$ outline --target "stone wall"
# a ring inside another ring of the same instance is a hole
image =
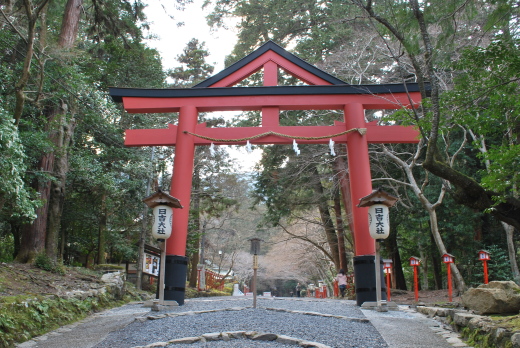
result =
[[[430,317],[441,321],[451,326],[458,332],[462,333],[465,338],[481,343],[485,347],[510,348],[520,348],[520,331],[513,331],[496,325],[490,317],[486,316],[477,315],[462,309],[452,309],[437,307],[418,306],[417,311]]]

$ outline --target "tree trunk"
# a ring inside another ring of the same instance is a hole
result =
[[[444,244],[438,228],[438,224],[437,215],[435,209],[430,208],[428,211],[430,218],[431,230],[433,237],[441,256],[447,253],[447,251]],[[455,263],[451,263],[450,266],[452,275],[455,281],[455,285],[459,292],[463,292],[467,289],[463,278]]]
[[[421,274],[420,279],[420,288],[423,290],[428,290],[429,288],[428,269],[429,271],[428,257],[422,245],[420,245],[419,248],[420,259],[422,260],[421,264],[419,268]]]
[[[318,208],[320,216],[321,221],[323,225],[325,231],[326,237],[334,265],[337,270],[340,264],[338,248],[338,238],[333,224],[331,215],[330,215],[328,203],[326,199],[324,199],[324,192],[322,184],[320,180],[318,180],[314,183],[314,187],[317,197],[319,197]],[[314,165],[313,170],[316,178],[319,178],[318,170]]]
[[[353,226],[353,218],[351,197],[350,188],[350,182],[348,170],[348,163],[344,154],[344,150],[340,150],[343,155],[339,155],[334,158],[333,167],[334,174],[338,182],[342,197],[347,220],[347,221],[352,239],[351,247],[353,251],[355,248],[355,242],[350,226]]]
[[[74,44],[76,39],[80,21],[81,11],[83,0],[68,0],[65,8],[62,23],[58,44],[59,48],[72,48]]]
[[[389,252],[391,256],[393,268],[392,273],[393,280],[395,283],[395,288],[402,290],[407,290],[407,286],[403,271],[403,267],[401,259],[397,242],[397,237],[398,233],[397,230],[397,226],[391,226],[391,232],[389,236],[385,241],[387,243]]]
[[[56,139],[58,148],[62,150],[57,155],[54,165],[54,173],[55,179],[51,184],[51,188],[48,215],[48,222],[45,247],[46,254],[52,261],[56,262],[58,250],[58,242],[61,223],[61,218],[63,210],[63,204],[65,199],[66,177],[69,170],[68,151],[74,131],[76,121],[72,120],[67,122],[65,120],[67,108],[63,103],[61,110],[59,119],[62,120],[58,126],[58,133]]]
[[[432,259],[433,270],[434,276],[434,281],[435,289],[438,290],[442,289],[442,273],[441,271],[439,257],[438,259],[436,250],[437,251],[435,246],[435,242],[433,238],[433,235],[430,234],[431,243],[431,248],[429,248],[429,255]]]
[[[199,254],[199,249],[201,241],[200,234],[201,236],[200,219],[200,191],[201,189],[200,184],[201,180],[200,175],[200,166],[196,165],[194,169],[193,178],[193,193],[191,199],[192,210],[194,211],[194,215],[193,219],[194,229],[195,233],[199,234],[199,236],[196,240],[196,251],[192,254],[191,259],[191,271],[189,275],[189,286],[193,288],[197,288],[198,274],[198,267],[200,255]]]
[[[98,243],[97,264],[105,264],[106,262],[105,252],[106,246],[107,219],[106,202],[106,198],[107,198],[105,193],[102,194],[101,200],[100,217],[98,231]]]
[[[520,285],[520,274],[516,257],[516,250],[514,240],[514,227],[503,222],[502,221],[502,225],[506,233],[507,244],[508,248],[508,252],[511,268],[513,279],[516,283]]]
[[[44,203],[40,207],[36,209],[36,219],[30,224],[25,224],[21,226],[21,232],[20,249],[15,259],[17,262],[26,263],[32,263],[34,260],[37,254],[44,252],[46,236],[45,237],[47,222],[47,214],[49,202],[50,190],[51,186],[49,181],[41,182],[36,178],[32,185],[39,194],[39,198]],[[39,163],[39,168],[44,172],[50,172],[54,161],[54,156],[43,156]]]
[[[59,165],[58,171],[64,177],[58,178],[59,184],[56,192],[59,197],[51,198],[54,192],[50,190],[52,185],[51,181],[35,184],[40,198],[44,203],[37,211],[37,219],[31,224],[23,227],[21,248],[16,258],[18,262],[32,262],[36,254],[40,253],[49,245],[51,249],[45,253],[54,260],[56,259],[56,249],[59,226],[61,222],[62,200],[65,193],[65,177],[68,170],[68,163]],[[56,122],[57,117],[63,116],[63,107],[61,111],[52,105],[48,113],[46,126],[49,134],[49,141],[56,146],[54,150],[43,155],[38,167],[40,171],[50,174],[54,172],[56,151],[58,151],[64,160],[68,161],[67,147],[63,147],[60,140],[64,125],[60,122]],[[28,48],[22,76],[16,86],[16,93],[17,99],[15,113],[17,123],[21,117],[25,101],[24,89],[29,77],[29,70],[31,63],[31,58],[34,53],[34,27],[37,16],[46,6],[40,6],[33,14],[30,4],[26,4],[29,21]],[[69,41],[75,39],[77,35],[77,27],[75,31],[61,30],[60,41],[62,36]],[[49,218],[49,205],[52,199],[53,218],[50,222],[53,236],[47,237],[47,225]],[[63,22],[69,21],[69,15],[79,20],[79,15],[74,14],[70,11],[64,13]],[[74,126],[73,122],[65,126],[71,132],[67,136],[71,139]],[[79,13],[81,9],[76,6],[75,10]],[[68,0],[73,3],[78,0]]]
[[[344,237],[345,233],[343,220],[342,216],[342,212],[339,194],[339,190],[335,190],[334,197],[334,210],[336,217],[336,224],[338,244],[339,263],[340,269],[342,269],[346,272],[348,272],[348,261],[346,256],[346,252],[345,239]]]

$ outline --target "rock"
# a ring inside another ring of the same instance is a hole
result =
[[[487,284],[481,285],[476,288],[471,288],[462,295],[462,303],[465,307],[483,315],[492,314],[519,313],[520,309],[520,286],[511,281],[492,281]]]
[[[277,335],[276,334],[268,333],[258,333],[258,334],[254,336],[251,338],[252,340],[265,341],[273,341],[277,339]]]
[[[516,347],[514,348],[520,347],[520,333],[514,333],[511,339],[512,347]]]
[[[121,299],[125,292],[125,286],[124,273],[119,272],[108,273],[104,274],[101,279],[105,286],[110,288],[112,293],[116,299]]]
[[[465,327],[469,325],[470,320],[477,318],[477,319],[481,319],[481,316],[475,315],[476,314],[462,313],[456,313],[453,318],[454,323],[460,327]]]

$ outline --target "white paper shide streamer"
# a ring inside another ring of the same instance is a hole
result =
[[[334,150],[334,146],[335,142],[331,139],[329,140],[329,144],[330,152],[331,156],[336,156],[336,154]]]
[[[252,147],[250,142],[248,141],[250,140],[247,140],[246,147],[246,151],[249,153],[253,152],[252,151]]]
[[[215,156],[215,147],[213,142],[212,142],[209,149],[210,151],[211,156]]]
[[[300,153],[300,149],[299,151],[298,145],[295,139],[293,139],[293,150],[295,151],[296,155],[299,155]]]

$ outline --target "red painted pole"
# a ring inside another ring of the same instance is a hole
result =
[[[484,284],[488,284],[488,269],[487,260],[483,260],[484,272]]]
[[[448,286],[448,292],[449,302],[452,302],[452,283],[451,270],[450,263],[447,263],[447,268]]]
[[[368,207],[362,208],[356,206],[361,198],[366,196],[372,192],[371,177],[367,137],[356,132],[348,134],[347,143],[347,154],[349,170],[351,196],[353,219],[353,230],[356,256],[365,255],[375,255],[375,240],[369,235],[368,220]],[[346,104],[344,110],[344,116],[346,129],[361,128],[366,128],[363,105],[356,103]]]
[[[415,300],[417,303],[418,299],[418,275],[417,266],[414,266],[414,280],[415,296]]]
[[[197,109],[193,106],[184,106],[180,108],[173,172],[170,194],[179,199],[184,209],[174,209],[173,216],[172,236],[167,240],[167,247],[168,255],[172,255],[185,256],[189,216],[191,191],[195,148],[193,136],[183,132],[185,131],[194,132],[197,122],[198,114]]]
[[[387,300],[388,302],[391,301],[391,288],[390,290],[391,284],[391,276],[390,269],[387,269],[386,277],[387,279]]]

